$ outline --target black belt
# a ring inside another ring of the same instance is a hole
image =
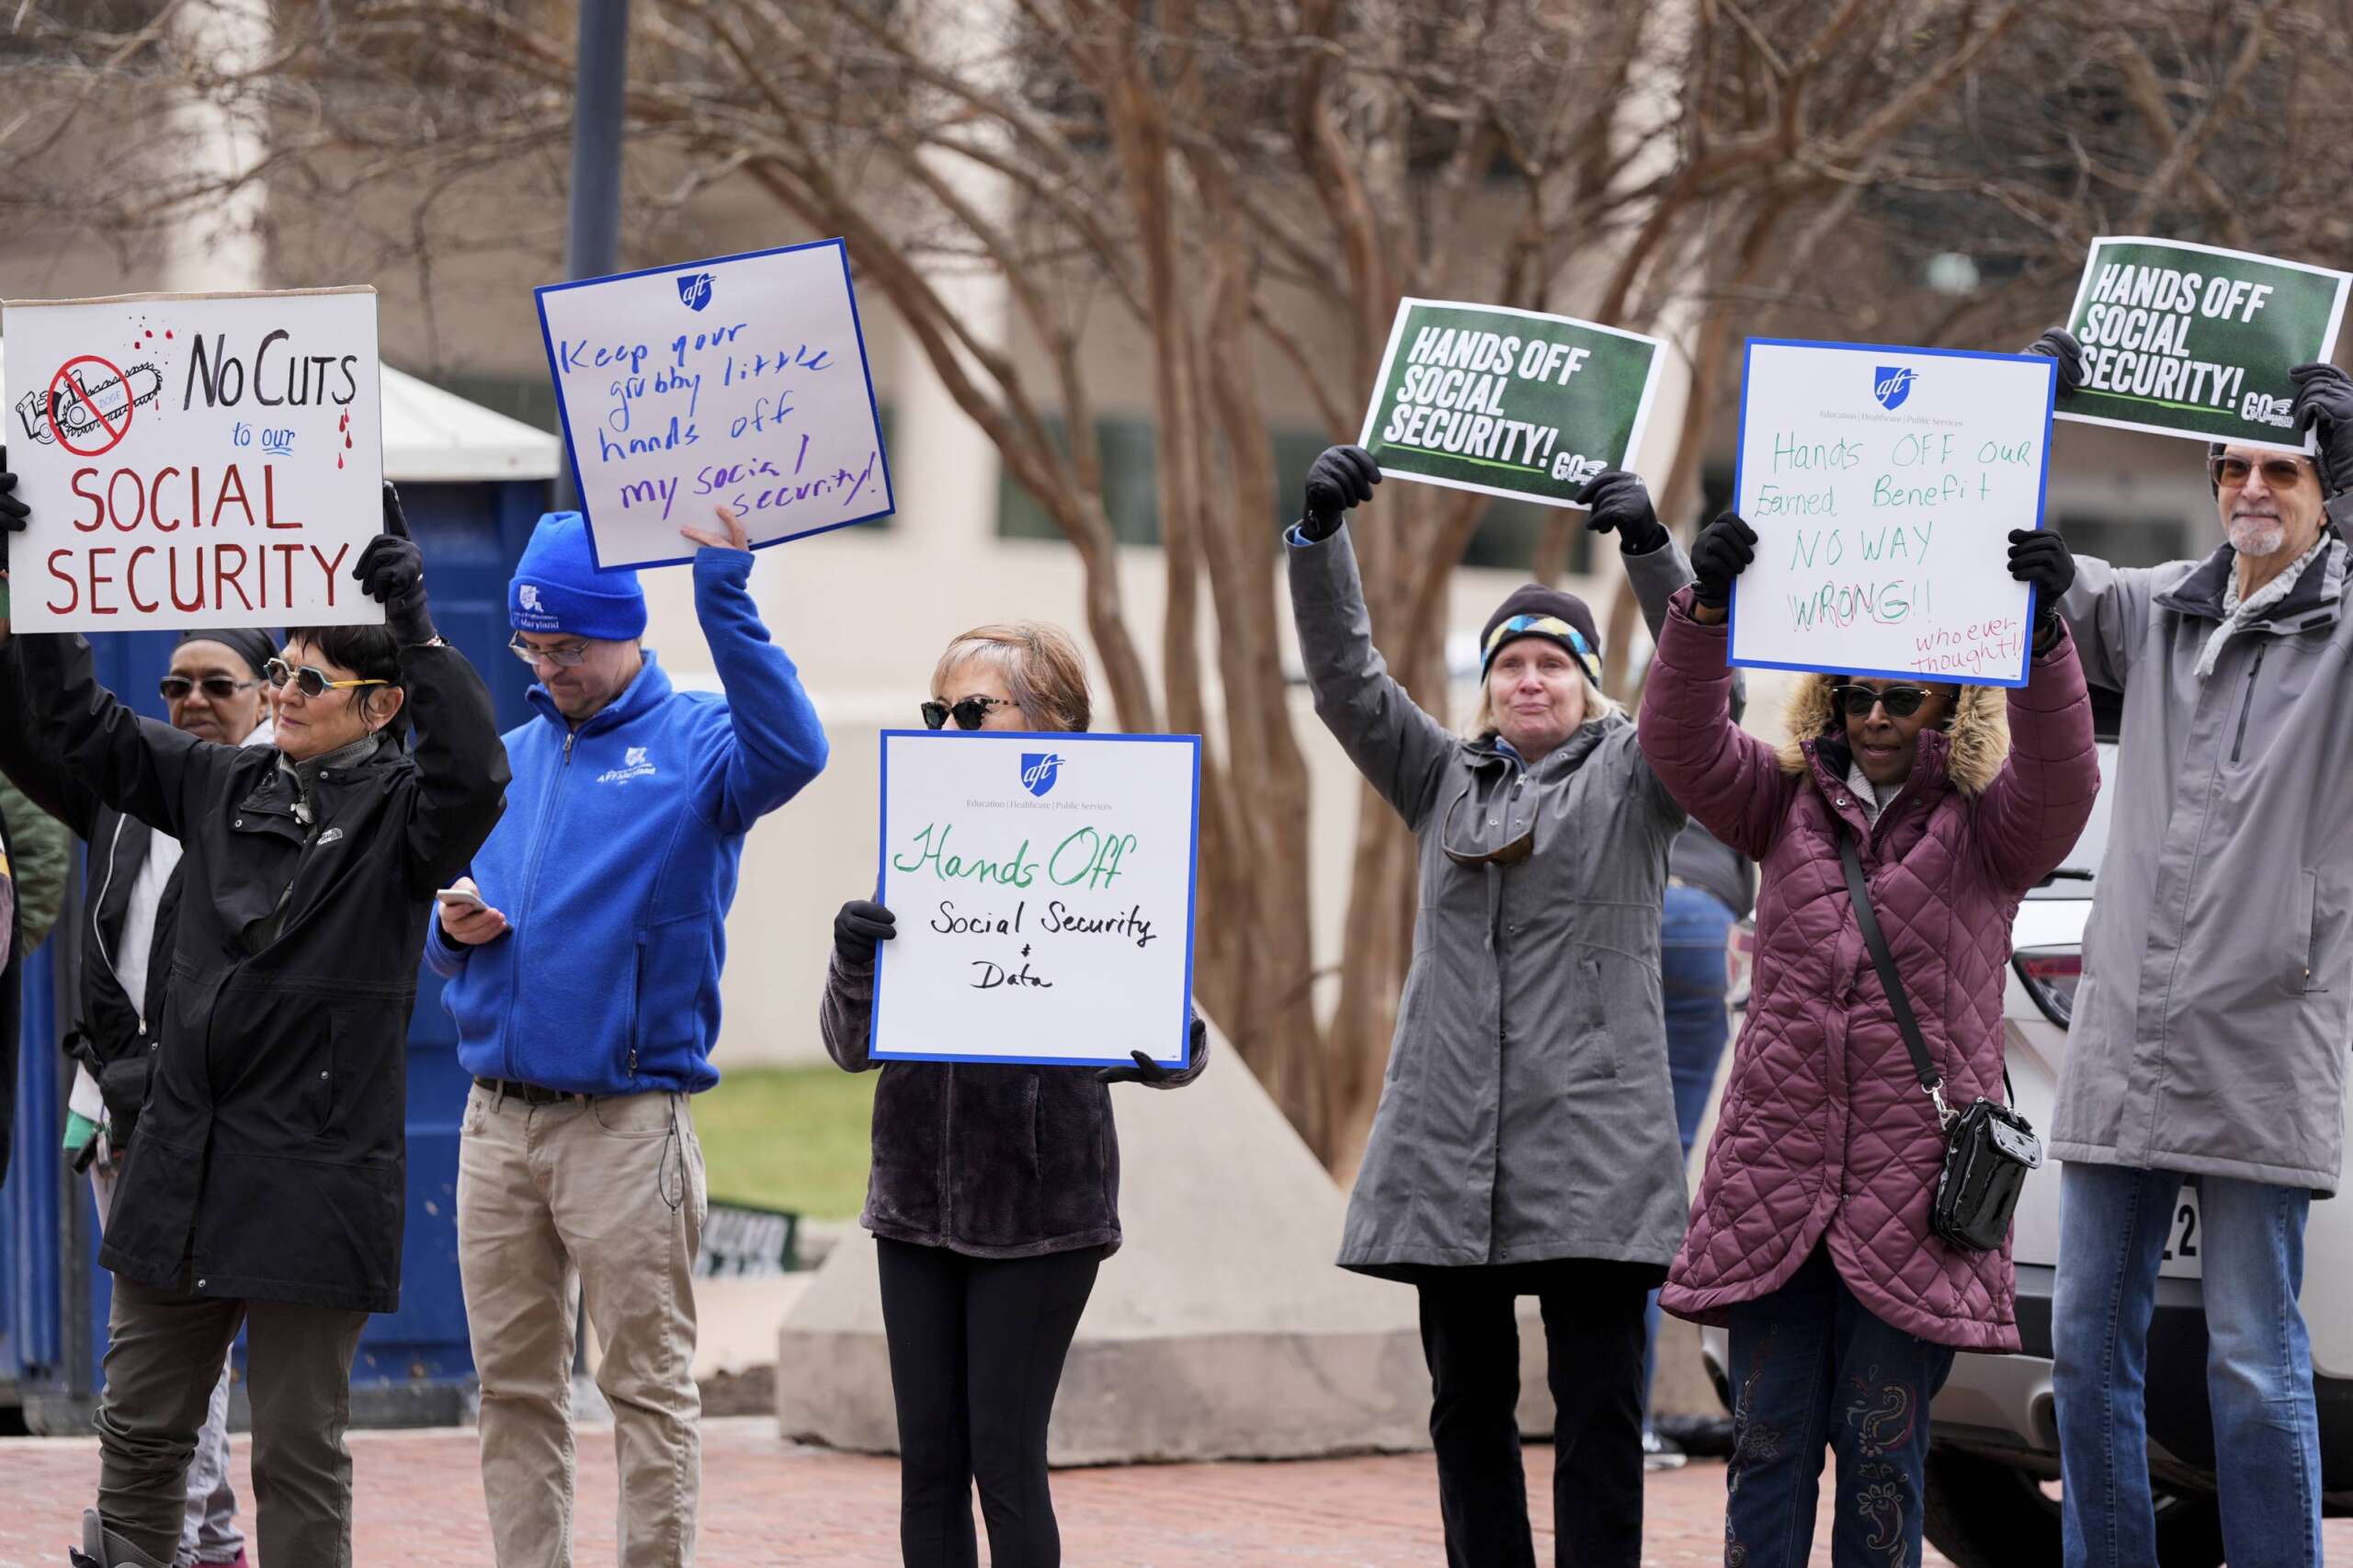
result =
[[[591,1094],[556,1090],[528,1083],[477,1076],[473,1081],[476,1085],[503,1098],[514,1096],[528,1105],[540,1106],[576,1100],[585,1104],[600,1096]]]

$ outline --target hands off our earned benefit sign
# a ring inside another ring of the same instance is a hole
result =
[[[897,916],[897,937],[880,945],[871,1052],[877,1060],[970,1060],[1124,1066],[1137,1049],[1170,1068],[1184,1065],[1188,1048],[1199,738],[1086,734],[956,734],[895,731],[884,733],[881,901]]]
[[[835,240],[538,289],[537,297],[565,434],[599,566],[668,564],[691,558],[681,527],[708,528],[716,506],[733,506],[756,547],[880,517],[892,510],[891,481],[843,242]]]
[[[1734,665],[2010,686],[2025,683],[2029,635],[2030,591],[2007,574],[2007,531],[2040,527],[2055,366],[2047,358],[1754,339],[1748,343],[1734,507],[1759,535],[1756,561],[1734,585],[1730,648]]]
[[[2290,366],[2329,358],[2343,315],[2348,274],[2213,247],[2142,237],[2095,239],[2068,323],[2084,347],[2086,385],[2060,404],[2058,418],[2172,436],[2305,449],[2292,426]]]
[[[1631,466],[1645,425],[1659,366],[1659,340],[1590,323],[1506,308],[1410,299],[1401,301],[1359,440],[1389,476],[1566,507],[1585,483],[1607,468]]]
[[[349,576],[362,547],[381,527],[381,405],[375,294],[365,287],[267,294],[150,294],[72,301],[10,301],[6,307],[7,450],[32,521],[13,548],[12,624],[23,631],[126,631],[225,624],[381,624],[383,611]]]

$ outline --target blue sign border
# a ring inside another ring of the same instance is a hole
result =
[[[1199,875],[1201,738],[1198,735],[1117,733],[988,731],[986,739],[1045,741],[1058,746],[1109,742],[1172,744],[1188,746],[1191,754],[1191,795],[1188,829],[1193,852],[1188,856],[1184,969],[1180,989],[1177,1046],[1172,1058],[1151,1053],[1155,1064],[1180,1072],[1189,1067]],[[878,943],[868,1049],[870,1061],[1017,1064],[1077,1068],[1134,1065],[1129,1052],[1105,1057],[999,1055],[932,1051],[884,1052],[877,1050],[888,942]],[[983,733],[886,729],[879,733],[881,773],[877,897],[885,890],[889,852],[889,778],[891,744],[895,738],[951,743]]]
[[[2040,365],[2047,374],[2042,419],[2041,460],[2033,527],[2038,531],[2045,526],[2052,429],[2056,391],[2056,361],[2048,356],[1801,339],[1746,338],[1744,348],[1742,392],[1732,509],[1736,512],[1742,502],[1748,406],[1749,369],[1754,351],[1759,347],[1807,348],[1869,354],[2010,361]],[[1871,678],[1931,681],[2012,688],[2024,687],[2030,678],[2038,589],[2029,585],[2026,626],[2018,677],[1999,679],[1976,678],[1955,682],[1946,674],[1838,666],[1834,671],[1823,665],[1729,656],[1736,643],[1741,586],[1736,579],[1731,595],[1726,634],[1727,663],[1734,666],[1802,672],[1847,674]]]
[[[881,421],[844,238],[834,238],[643,268],[534,288],[534,295],[566,449],[575,482],[582,470],[574,438],[564,389],[546,313],[546,295],[654,274],[666,274],[831,246],[838,251],[877,441],[883,483],[882,507],[860,517],[756,542],[750,548],[758,550],[875,520],[895,512],[895,490],[892,481],[887,444],[881,439]],[[578,502],[585,520],[597,571],[630,571],[691,563],[693,552],[668,559],[606,567],[597,554],[596,528],[583,487]]]

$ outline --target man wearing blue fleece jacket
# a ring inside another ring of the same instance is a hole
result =
[[[584,519],[574,512],[542,517],[509,585],[514,650],[540,676],[528,697],[538,716],[504,736],[513,773],[508,811],[458,887],[480,902],[445,901],[426,951],[459,1028],[460,1062],[474,1078],[462,1125],[457,1200],[461,1278],[481,1392],[479,1428],[484,1486],[499,1568],[569,1568],[573,1463],[570,1398],[575,1282],[604,1351],[597,1381],[614,1410],[620,1483],[620,1561],[627,1568],[682,1568],[692,1562],[699,1471],[692,1268],[705,1211],[704,1171],[687,1097],[712,1086],[725,917],[736,888],[744,835],[823,769],[828,746],[790,659],[769,640],[747,587],[753,560],[734,514],[720,507],[725,536],[690,527],[696,607],[725,696],[678,691],[641,642],[647,610],[634,571],[596,572]]]

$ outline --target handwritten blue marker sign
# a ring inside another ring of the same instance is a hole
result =
[[[695,548],[679,534],[683,527],[710,529],[719,505],[733,506],[756,548],[878,518],[894,507],[888,465],[844,243],[832,240],[540,288],[535,291],[562,419],[600,568],[683,563]]]
[[[2007,574],[2007,532],[2041,526],[2055,372],[2047,357],[1753,338],[1747,345],[1734,506],[1759,536],[1756,561],[1734,585],[1729,648],[1733,665],[2014,687],[2026,683],[2035,608],[2031,590]]]

